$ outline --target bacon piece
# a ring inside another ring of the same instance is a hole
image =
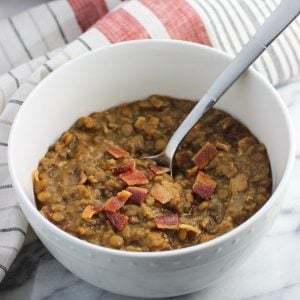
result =
[[[162,186],[171,194],[172,194],[173,198],[180,198],[180,194],[182,190],[182,188],[180,184],[175,182],[171,182],[166,180],[162,180],[161,183]]]
[[[187,170],[187,177],[189,178],[194,177],[197,173],[199,168],[197,167],[199,166],[196,166]]]
[[[130,186],[139,185],[144,185],[149,183],[148,179],[145,176],[141,171],[135,170],[131,172],[129,172],[121,173],[119,176],[121,180],[125,182],[126,184]]]
[[[148,192],[149,191],[145,188],[137,187],[128,187],[126,190],[131,193],[131,195],[127,203],[130,204],[139,204],[144,201],[146,196]]]
[[[105,214],[108,220],[109,220],[113,227],[119,231],[120,231],[124,228],[127,223],[128,218],[126,215],[116,212],[105,211]]]
[[[164,229],[178,229],[179,224],[178,215],[176,214],[169,214],[171,215],[167,215],[156,217],[155,216],[155,221],[157,228]]]
[[[122,190],[121,192],[117,193],[117,196],[112,197],[107,200],[104,204],[103,206],[103,210],[112,212],[116,212],[119,209],[123,207],[129,198],[130,198],[131,194],[130,192],[126,190]]]
[[[122,191],[117,193],[118,198],[121,200],[126,202],[131,196],[132,194],[130,191],[126,190],[122,190]]]
[[[155,183],[152,187],[150,191],[151,196],[152,196],[157,200],[163,204],[164,204],[172,200],[173,196],[173,194],[172,194],[163,186],[161,184]]]
[[[97,206],[87,205],[83,211],[81,215],[82,217],[82,218],[86,219],[90,219],[96,214],[101,211],[102,211],[102,207]]]
[[[134,171],[136,165],[134,160],[133,160],[131,161],[130,161],[126,163],[116,167],[112,168],[112,172],[114,175],[118,175],[125,172],[129,172]]]
[[[105,162],[101,164],[101,168],[105,171],[109,171],[113,168],[112,167],[106,160]]]
[[[126,201],[123,200],[116,196],[109,198],[104,204],[103,209],[106,211],[115,212],[119,209],[124,206]]]
[[[198,169],[202,169],[216,156],[218,152],[215,146],[212,144],[208,142],[193,156],[192,161],[200,168]]]
[[[129,156],[129,153],[128,152],[117,147],[112,145],[108,145],[106,148],[106,151],[112,155],[113,157],[117,159],[127,157]]]
[[[200,232],[202,231],[194,226],[187,224],[180,224],[178,225],[179,229],[183,230],[190,231],[198,235],[198,234],[202,233]]]
[[[150,182],[154,179],[156,175],[149,169],[147,170],[146,171],[145,175]]]
[[[197,174],[196,180],[193,186],[193,191],[197,194],[202,198],[206,200],[209,200],[215,189],[217,184],[217,182],[204,173],[200,171],[199,170],[198,176]]]
[[[170,169],[166,167],[153,165],[149,165],[148,167],[154,174],[159,175],[169,172],[170,172]]]

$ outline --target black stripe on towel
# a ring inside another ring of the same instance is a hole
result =
[[[216,26],[214,22],[212,20],[211,25],[212,26],[215,33],[217,39],[220,45],[222,50],[225,51],[225,47],[223,42],[219,34]],[[196,2],[206,14],[208,16],[210,16],[210,14],[207,10],[202,4],[200,1],[196,1]]]
[[[0,233],[15,232],[20,232],[25,238],[26,236],[26,232],[20,228],[18,227],[13,227],[9,228],[3,228],[1,229],[0,227]]]
[[[6,120],[0,119],[0,124],[8,125],[11,126],[12,124],[12,122]]]
[[[13,188],[12,184],[8,184],[6,185],[2,185],[0,186],[0,190],[8,189]]]
[[[6,275],[8,273],[8,269],[4,266],[1,264],[0,265],[0,269],[2,269]]]
[[[20,83],[17,77],[10,71],[8,73],[15,81],[17,88],[21,87],[20,86]]]
[[[256,28],[257,28],[261,25],[260,24],[257,17],[251,8],[248,4],[247,1],[244,0],[239,2],[238,3],[245,12],[247,15],[249,19]],[[270,46],[268,49],[269,55],[270,55],[276,69],[277,73],[279,72],[283,72],[280,65],[278,65],[279,61],[276,59],[274,59],[274,51]],[[263,54],[260,58],[266,71],[269,81],[272,81],[272,76],[268,67],[267,68],[267,64],[264,59],[264,55]]]
[[[278,38],[276,41],[284,56],[287,62],[287,65],[289,69],[289,74],[287,75],[288,77],[293,76],[293,69],[292,64],[288,56],[285,51],[285,47],[282,42],[281,39]],[[265,8],[269,10],[271,14],[272,11],[272,8],[270,6],[268,2],[264,3]],[[280,37],[284,38],[283,36]],[[277,6],[278,5],[274,6],[277,7]]]
[[[14,99],[11,100],[10,99],[8,103],[12,103],[20,105],[24,104],[23,103],[23,101]]]
[[[50,48],[42,32],[41,31],[40,27],[37,23],[30,10],[29,11],[28,9],[27,14],[31,20],[34,25],[34,26],[39,34],[44,45],[48,52],[50,49]]]
[[[1,142],[0,141],[0,146],[8,147],[7,146],[9,145],[7,143]]]
[[[269,53],[271,57],[278,74],[278,81],[285,79],[284,76],[283,63],[278,53],[277,52],[276,48],[274,48],[274,44],[271,44],[268,48],[267,50]],[[263,17],[265,19],[268,17],[266,16],[265,16],[264,12],[261,7],[261,6],[256,4],[256,7],[259,12]],[[265,5],[265,7],[268,11],[270,15],[272,11]],[[278,48],[282,48],[279,44],[277,42]],[[264,1],[261,1],[261,4],[264,5]],[[260,24],[258,21],[258,29],[260,25]],[[280,41],[277,38],[276,42]]]
[[[224,21],[220,15],[220,14],[217,8],[215,8],[213,4],[209,2],[207,2],[207,5],[210,6],[211,10],[213,10],[223,28],[225,36],[225,37],[230,45],[230,47],[233,51],[233,53],[237,53],[238,51],[235,46],[232,40],[230,33],[227,27],[225,23],[224,25]]]
[[[230,1],[228,1],[228,3],[234,11],[235,11],[238,18],[242,24],[249,38],[250,36],[251,38],[252,34],[249,29],[248,26],[243,18],[242,18],[237,9],[236,6],[237,5],[239,6],[241,10],[242,10],[246,9],[242,6],[241,2],[235,2],[235,4],[234,4]],[[265,56],[264,58],[263,54],[260,58],[262,66],[267,77],[270,82],[272,80],[271,75],[267,66],[267,64],[265,60]],[[249,21],[252,23],[251,19],[249,17]],[[237,32],[239,32],[238,28],[236,28]],[[247,15],[247,12],[246,13]]]
[[[25,44],[20,34],[14,24],[11,18],[8,19],[8,20],[11,26],[15,33],[18,38],[19,41],[23,47],[29,58],[31,59],[33,58]]]
[[[62,38],[63,38],[64,42],[67,43],[68,43],[68,42],[61,26],[56,15],[53,10],[47,2],[46,6],[51,14],[57,26]]]
[[[50,74],[53,70],[53,69],[46,63],[44,63],[43,66],[47,69]]]
[[[284,37],[287,42],[289,45],[290,49],[293,53],[294,57],[297,61],[299,66],[300,66],[300,58],[299,56],[296,52],[293,46],[291,40],[290,42],[290,38],[289,34],[286,34]],[[294,36],[294,38],[298,39],[298,43],[300,40],[298,35],[294,33],[292,26],[289,26],[290,31]],[[272,1],[275,7],[276,5],[277,7],[277,3],[273,0]]]
[[[88,45],[86,41],[85,42],[82,38],[78,38],[78,41],[82,43],[80,44],[83,44],[88,50],[92,50],[92,48]]]

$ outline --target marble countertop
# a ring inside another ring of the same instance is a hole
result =
[[[194,300],[198,299],[213,300],[253,299],[262,300],[281,300],[300,299],[300,189],[298,188],[300,175],[300,79],[279,89],[288,107],[296,129],[297,149],[296,159],[291,180],[286,199],[279,214],[274,223],[272,229],[252,255],[239,269],[227,276],[227,278],[214,285],[196,293],[176,298],[180,300]],[[71,273],[55,260],[52,256],[36,237],[34,233],[30,232],[25,245],[5,278],[0,285],[0,300],[61,300],[103,299],[110,300],[129,300],[134,298],[125,297],[107,292],[94,287],[83,281]],[[0,0],[0,18],[41,2],[45,2],[47,0],[28,0],[24,1],[14,0]]]
[[[262,300],[282,300],[299,299],[300,295],[300,194],[299,188],[300,168],[300,79],[280,89],[279,90],[288,107],[296,129],[297,143],[297,153],[291,181],[286,199],[278,216],[275,221],[271,231],[267,235],[259,246],[251,256],[239,269],[227,276],[225,280],[196,293],[175,298],[179,300],[194,300],[198,299],[213,300],[253,299]],[[134,298],[125,297],[107,292],[94,287],[83,281],[71,273],[55,260],[40,242],[31,233],[27,239],[27,243],[17,258],[6,277],[0,285],[0,300],[7,300],[61,300],[101,299],[114,300],[129,300]]]

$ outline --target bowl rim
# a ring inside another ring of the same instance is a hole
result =
[[[25,107],[29,105],[34,95],[42,89],[44,84],[54,76],[63,72],[71,65],[85,59],[87,57],[95,55],[95,53],[110,51],[110,49],[126,47],[138,47],[142,45],[151,44],[160,47],[168,44],[172,47],[190,47],[200,51],[209,52],[214,55],[218,55],[228,60],[232,60],[233,56],[226,53],[218,49],[191,42],[175,40],[166,40],[158,39],[156,40],[142,40],[128,41],[115,44],[107,45],[101,48],[90,51],[66,63],[51,73],[30,93],[18,112],[15,118],[10,131],[8,143],[8,165],[14,188],[17,192],[18,196],[18,201],[22,209],[24,205],[27,211],[57,236],[66,241],[75,244],[79,247],[85,248],[89,248],[90,250],[120,257],[135,258],[150,258],[154,259],[158,258],[179,256],[186,255],[201,251],[218,246],[242,232],[254,223],[269,210],[279,195],[287,185],[289,177],[291,173],[295,157],[295,134],[291,119],[287,108],[280,95],[271,84],[259,73],[251,67],[247,72],[251,72],[257,80],[261,81],[269,90],[278,103],[285,121],[288,129],[289,147],[289,151],[287,163],[282,177],[275,190],[265,204],[253,215],[247,220],[232,230],[207,242],[179,249],[151,252],[134,252],[123,250],[114,249],[90,243],[74,236],[64,231],[41,215],[30,199],[26,194],[17,178],[15,170],[17,167],[17,163],[13,158],[13,146],[19,120]],[[31,222],[26,218],[29,223]]]

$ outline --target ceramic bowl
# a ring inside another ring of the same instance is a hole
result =
[[[35,204],[31,175],[49,146],[80,117],[95,111],[101,111],[122,103],[144,98],[152,94],[157,94],[196,100],[200,98],[216,77],[232,58],[222,52],[196,44],[177,41],[136,41],[106,47],[89,53],[68,63],[52,73],[32,92],[21,108],[12,127],[9,142],[9,168],[19,199],[19,203],[27,218],[37,235],[48,249],[65,267],[84,280],[100,288],[124,295],[139,297],[165,297],[181,295],[199,290],[226,276],[232,270],[240,265],[253,251],[270,227],[284,198],[295,152],[293,131],[287,109],[275,89],[254,70],[248,70],[221,99],[217,107],[228,112],[248,127],[266,146],[271,164],[273,180],[273,194],[266,204],[252,217],[234,230],[206,243],[182,249],[162,252],[136,253],[110,249],[88,243],[66,233],[44,218],[38,211]]]

